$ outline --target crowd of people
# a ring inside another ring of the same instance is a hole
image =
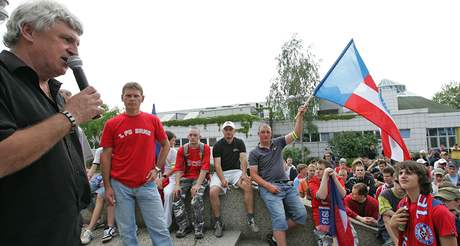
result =
[[[200,142],[201,134],[199,128],[191,127],[188,132],[188,143],[174,149],[175,133],[165,131],[158,117],[139,110],[144,98],[142,86],[135,82],[126,83],[120,91],[125,111],[106,122],[91,167],[84,167],[90,153],[78,126],[102,114],[100,95],[95,88],[89,86],[73,96],[60,89],[61,83],[54,79],[68,70],[67,58],[78,54],[79,37],[84,32],[80,21],[61,4],[51,1],[31,1],[20,5],[11,13],[3,43],[10,49],[0,53],[0,189],[3,198],[0,204],[0,245],[77,245],[89,243],[93,237],[92,231],[98,227],[104,203],[107,203],[107,218],[102,241],[107,241],[119,234],[124,245],[138,245],[134,204],[138,205],[153,245],[172,245],[170,230],[174,220],[177,226],[176,237],[181,238],[192,232],[196,240],[204,237],[204,194],[209,193],[212,211],[214,236],[223,237],[225,224],[221,214],[220,194],[225,194],[230,187],[238,187],[244,195],[245,223],[251,231],[258,232],[254,206],[255,186],[270,215],[272,231],[266,238],[270,245],[286,245],[286,234],[288,230],[307,223],[307,212],[302,199],[311,200],[314,228],[317,245],[334,245],[334,236],[330,216],[335,213],[330,191],[332,185],[345,205],[348,216],[368,225],[378,227],[380,237],[386,245],[457,245],[460,202],[458,162],[450,159],[448,150],[444,148],[422,151],[412,160],[398,163],[378,157],[376,145],[370,146],[364,157],[349,161],[327,150],[322,159],[312,160],[309,164],[294,163],[292,158],[283,159],[283,149],[303,135],[305,105],[298,108],[293,131],[273,139],[271,125],[262,122],[258,128],[259,144],[248,153],[243,140],[235,137],[236,125],[228,120],[222,125],[223,137],[212,147]],[[90,222],[82,228],[80,212],[90,204],[92,192],[95,197],[95,205]],[[354,245],[358,245],[358,235],[352,226]],[[192,215],[185,207],[189,201]],[[160,145],[160,152],[153,151]]]

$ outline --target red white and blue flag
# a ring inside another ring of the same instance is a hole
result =
[[[330,101],[345,107],[364,117],[380,128],[382,140],[382,144],[385,156],[397,161],[410,160],[410,154],[400,134],[399,130],[384,103],[378,88],[369,73],[355,46],[352,39],[342,53],[315,90],[314,96]]]
[[[337,237],[338,245],[341,246],[354,246],[354,239],[353,235],[350,221],[346,212],[346,209],[341,198],[334,180],[331,178],[329,179],[330,195],[330,205],[332,214],[330,222],[329,233],[327,233],[333,237]]]

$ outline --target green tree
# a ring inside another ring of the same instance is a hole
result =
[[[452,81],[447,84],[444,84],[439,92],[435,93],[432,99],[434,101],[441,104],[448,105],[454,108],[459,109],[460,109],[460,82],[456,81]]]
[[[311,52],[309,47],[304,50],[302,41],[294,36],[282,46],[281,54],[276,59],[278,63],[277,74],[271,83],[269,96],[267,98],[267,105],[272,114],[272,118],[278,120],[285,120],[294,118],[300,105],[304,103],[308,96],[312,95],[312,93],[319,81],[318,64],[315,57]],[[312,126],[313,112],[317,110],[310,110],[315,107],[315,103],[313,99],[310,103],[308,112],[305,117],[308,126]]]
[[[293,159],[293,163],[296,167],[298,163],[303,163],[305,164],[302,160],[302,158],[301,149],[296,147],[286,147],[283,151],[283,157],[285,161],[288,157],[291,157]],[[310,152],[307,147],[303,147],[304,155],[304,156],[308,156],[310,153]]]
[[[104,113],[103,114],[100,118],[93,120],[79,126],[83,129],[92,148],[96,148],[99,147],[100,139],[102,132],[103,129],[106,121],[112,118],[120,113],[120,111],[117,107],[110,109],[107,105],[103,104],[102,107],[104,109]]]
[[[329,142],[330,147],[334,155],[341,157],[350,158],[355,158],[361,156],[366,153],[366,149],[367,150],[371,144],[377,145],[377,137],[373,134],[363,134],[360,132],[343,132],[339,133],[335,133],[333,138]]]

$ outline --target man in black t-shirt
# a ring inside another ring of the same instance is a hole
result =
[[[253,194],[250,177],[247,176],[247,171],[246,148],[244,143],[241,139],[234,137],[235,133],[235,127],[234,123],[230,121],[226,121],[223,125],[223,129],[224,137],[217,142],[213,147],[214,167],[215,171],[211,178],[210,187],[210,197],[212,210],[215,221],[215,236],[220,238],[223,234],[223,223],[220,214],[220,201],[219,196],[222,192],[225,193],[229,185],[241,187],[244,193],[244,202],[247,213],[247,223],[253,232],[259,232],[259,229],[255,223],[254,218]]]

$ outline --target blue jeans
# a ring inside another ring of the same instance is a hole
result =
[[[136,234],[135,211],[135,200],[138,204],[144,221],[153,244],[161,246],[166,245],[172,245],[170,234],[166,226],[162,202],[155,183],[153,182],[149,182],[137,188],[130,188],[115,180],[116,179],[111,179],[111,183],[114,191],[116,203],[115,204],[115,217],[122,240],[124,246],[138,245],[138,242]]]
[[[280,192],[273,194],[263,187],[259,186],[260,195],[266,206],[270,214],[272,223],[272,230],[284,231],[288,229],[287,219],[290,218],[295,222],[302,225],[306,224],[306,209],[299,198],[298,193],[292,186],[288,184],[284,184],[272,183],[273,185],[277,186]]]

